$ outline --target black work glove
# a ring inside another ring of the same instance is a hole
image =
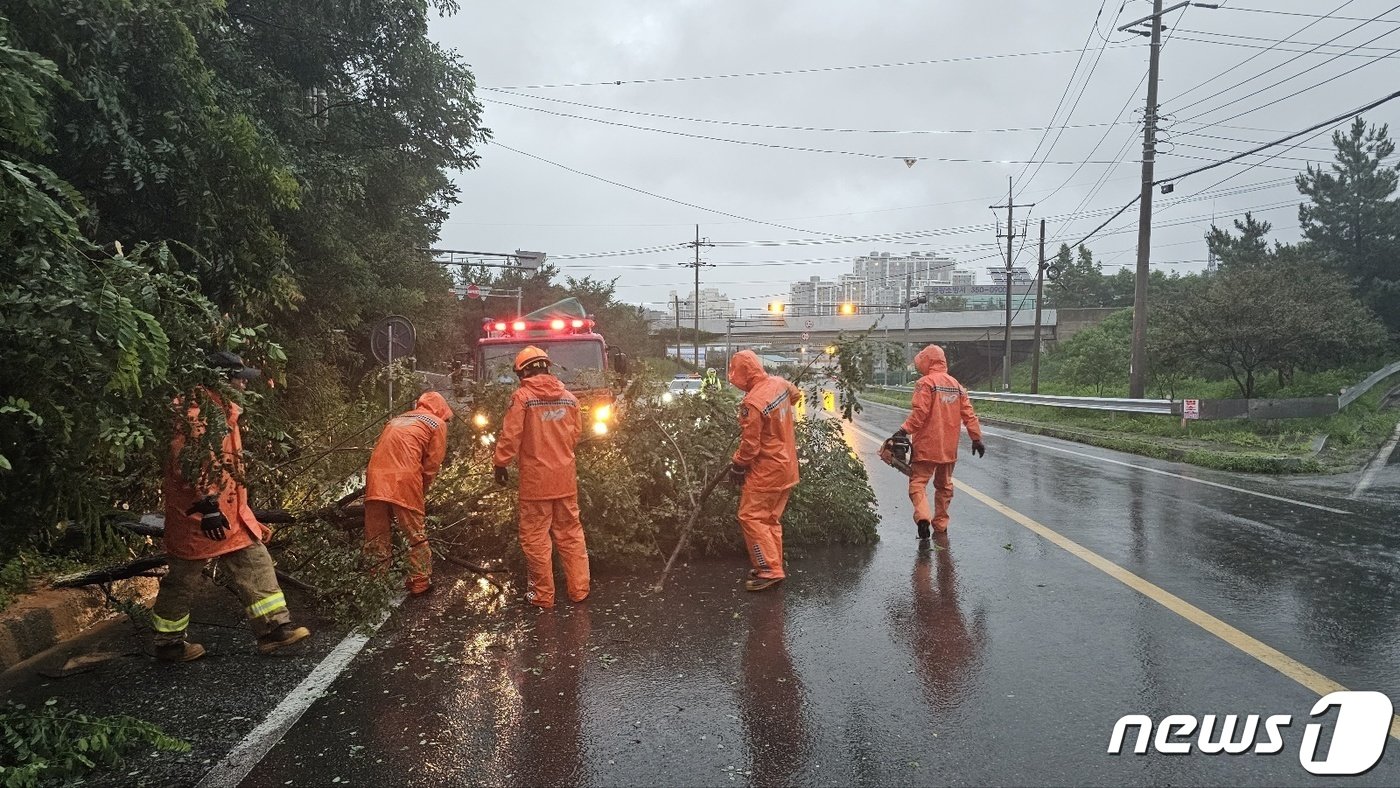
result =
[[[749,469],[748,467],[739,465],[732,462],[728,472],[728,480],[733,486],[742,487],[746,480]]]
[[[979,458],[985,456],[986,451],[985,446],[981,440],[972,440],[972,453]]]
[[[509,479],[508,468],[504,466],[496,466],[494,469],[494,478],[497,485],[504,486],[508,485]]]
[[[186,511],[187,515],[198,513],[201,517],[200,526],[204,536],[209,539],[217,541],[223,540],[226,536],[228,525],[226,518],[219,509],[217,496],[210,495],[196,502]]]

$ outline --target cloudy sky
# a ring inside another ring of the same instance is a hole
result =
[[[991,205],[1004,203],[1012,177],[1020,222],[1029,217],[1030,242],[1017,248],[1018,264],[1034,265],[1038,220],[1046,218],[1050,252],[1089,233],[1138,192],[1148,39],[1115,30],[1152,10],[1147,0],[614,1],[540,0],[532,3],[464,2],[460,14],[436,22],[431,33],[473,65],[495,143],[483,147],[481,168],[457,175],[463,198],[443,230],[443,247],[484,251],[543,250],[569,276],[617,277],[622,298],[659,307],[672,290],[688,291],[693,225],[716,247],[705,249],[703,279],[752,309],[786,295],[791,280],[848,272],[851,257],[873,251],[945,253],[989,282],[985,269],[1005,257]],[[1183,173],[1360,107],[1400,87],[1400,4],[1382,0],[1219,0],[1220,10],[1192,7],[1168,15],[1160,100],[1166,118],[1156,177]],[[1298,196],[1291,177],[1311,162],[1331,159],[1326,131],[1182,180],[1171,195],[1155,197],[1152,264],[1184,273],[1205,266],[1204,230],[1251,211],[1273,223],[1277,239],[1296,239]],[[1088,242],[1109,273],[1135,262],[1137,210],[1134,206]],[[1400,117],[1400,100],[1367,112],[1367,120],[1394,124]]]

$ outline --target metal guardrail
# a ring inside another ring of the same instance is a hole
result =
[[[1400,360],[1377,371],[1355,386],[1345,390],[1338,399],[1339,408],[1344,408],[1362,396],[1384,379],[1400,372]]]
[[[1154,399],[1135,399],[1046,395],[1006,392],[968,391],[969,397],[975,400],[1021,404],[1120,412],[1167,415],[1180,414],[1180,401]],[[883,389],[907,392],[913,391],[913,386],[878,386]]]
[[[1180,414],[1181,401],[1154,399],[1136,399],[1046,395],[1006,392],[968,391],[969,397],[975,400],[997,402],[1119,412],[1167,415]]]

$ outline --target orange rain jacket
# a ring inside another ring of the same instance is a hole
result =
[[[974,440],[981,440],[982,435],[979,421],[966,391],[957,380],[947,373],[947,362],[943,348],[931,344],[918,353],[914,360],[915,367],[923,376],[917,381],[910,414],[902,426],[913,445],[913,462],[956,463],[960,428],[965,424],[969,436]]]
[[[437,474],[446,453],[447,423],[454,415],[443,395],[431,390],[420,396],[412,410],[390,420],[381,433],[369,460],[365,500],[370,501],[385,501],[420,514],[425,513],[425,493]]]
[[[547,500],[571,497],[577,495],[577,476],[574,450],[581,434],[582,424],[577,400],[557,377],[547,374],[537,374],[523,380],[511,398],[496,445],[493,463],[498,467],[506,467],[519,455],[519,500]]]
[[[271,531],[257,520],[249,506],[246,488],[238,478],[242,472],[242,446],[239,419],[242,409],[236,402],[226,402],[216,391],[201,387],[199,391],[222,409],[228,430],[223,438],[219,457],[210,456],[202,465],[199,482],[192,483],[184,478],[180,456],[189,438],[198,438],[207,432],[207,419],[201,412],[197,398],[177,398],[174,402],[176,412],[184,410],[188,430],[177,427],[165,465],[162,489],[165,507],[164,548],[173,557],[190,560],[204,560],[234,552],[270,538]],[[200,527],[201,515],[186,513],[195,503],[209,495],[217,495],[219,508],[228,523],[225,539],[217,540],[206,537]]]
[[[734,464],[749,468],[745,489],[758,492],[789,490],[798,483],[799,469],[795,439],[795,413],[801,394],[797,387],[781,377],[766,374],[756,354],[748,349],[734,354],[729,366],[728,379],[736,387],[746,392],[738,411],[741,431],[740,444],[732,459]]]

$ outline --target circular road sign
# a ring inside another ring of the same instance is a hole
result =
[[[415,344],[415,331],[413,325],[405,316],[391,315],[378,322],[372,331],[370,339],[370,346],[374,358],[382,364],[388,364],[391,358],[398,359],[413,355]]]
[[[480,298],[480,289],[478,285],[474,283],[472,283],[467,286],[466,293],[467,297],[474,300]]]

